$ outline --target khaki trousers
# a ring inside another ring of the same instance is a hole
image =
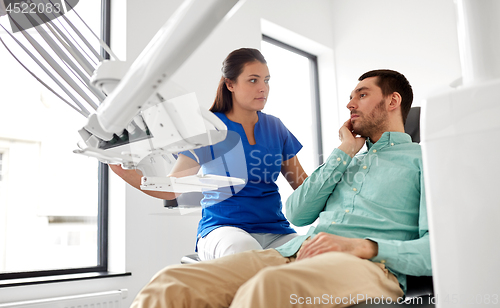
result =
[[[137,308],[195,307],[247,307],[251,308],[318,307],[345,307],[371,300],[378,304],[382,300],[396,302],[403,294],[396,277],[385,269],[385,265],[365,260],[342,252],[331,252],[298,261],[294,257],[288,258],[283,257],[274,249],[249,251],[195,264],[169,266],[157,273],[138,295],[130,307]]]

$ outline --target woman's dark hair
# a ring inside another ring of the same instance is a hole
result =
[[[258,61],[264,64],[268,64],[259,50],[250,48],[241,48],[231,52],[222,63],[222,76],[219,83],[215,99],[213,104],[209,110],[212,112],[218,112],[225,113],[231,110],[233,106],[232,98],[232,94],[226,86],[226,78],[234,82],[235,82],[238,76],[242,73],[244,66],[248,63]]]

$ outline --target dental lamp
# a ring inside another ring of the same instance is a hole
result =
[[[20,29],[23,36],[29,42],[30,48],[23,45],[18,38],[2,26],[10,36],[52,80],[60,90],[54,90],[25,66],[12,51],[11,53],[30,73],[71,107],[87,118],[87,123],[79,132],[82,139],[75,153],[97,158],[101,163],[120,164],[126,169],[138,169],[143,173],[141,189],[148,190],[182,192],[212,190],[228,186],[245,184],[245,179],[204,174],[179,178],[167,177],[176,160],[176,153],[215,144],[224,140],[227,135],[227,126],[211,112],[199,106],[194,92],[189,94],[171,81],[171,77],[222,21],[238,8],[241,0],[186,0],[158,32],[129,68],[125,62],[121,62],[101,39],[100,44],[111,56],[112,60],[106,60],[93,49],[85,37],[62,12],[58,17],[39,10],[36,14],[16,14],[11,6],[3,7],[4,1],[0,1],[0,16],[8,15],[12,25]],[[41,5],[55,5],[51,0],[29,0],[21,3]],[[40,42],[22,26],[33,27],[41,37]],[[63,5],[70,6],[67,0],[62,0]],[[60,91],[66,94],[66,99],[59,94]],[[2,39],[3,44],[10,50]]]

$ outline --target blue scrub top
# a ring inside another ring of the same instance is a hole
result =
[[[215,113],[225,124],[228,129],[227,139],[214,145],[194,150],[197,158],[188,151],[181,153],[195,160],[199,160],[203,173],[229,176],[248,179],[245,185],[233,186],[203,192],[204,197],[201,201],[202,215],[198,228],[198,237],[203,237],[218,227],[227,226],[232,226],[240,228],[250,233],[265,233],[284,234],[295,233],[282,213],[282,204],[276,181],[281,171],[281,163],[295,156],[302,147],[300,143],[278,118],[258,111],[258,120],[254,129],[255,145],[250,145],[242,125],[230,120],[222,113]]]

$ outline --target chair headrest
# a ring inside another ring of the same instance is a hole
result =
[[[412,107],[408,115],[405,125],[405,132],[409,134],[411,137],[413,142],[415,142],[419,143],[420,141],[420,114],[421,108],[419,107]]]

